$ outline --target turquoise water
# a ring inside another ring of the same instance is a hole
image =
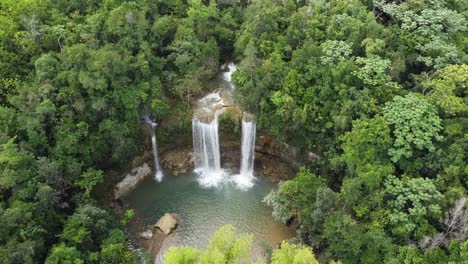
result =
[[[263,197],[276,185],[260,179],[256,179],[254,187],[244,191],[238,189],[230,183],[226,183],[217,188],[205,188],[200,186],[194,173],[190,173],[186,175],[174,176],[168,173],[162,181],[158,183],[151,178],[147,179],[132,192],[127,198],[131,206],[142,217],[145,224],[153,224],[165,213],[177,213],[180,224],[176,230],[174,240],[171,244],[179,246],[183,245],[201,248],[205,248],[214,232],[223,225],[229,224],[234,225],[241,233],[250,233],[254,235],[256,242],[263,240],[274,246],[291,235],[290,231],[282,224],[271,218],[271,210],[261,202]]]

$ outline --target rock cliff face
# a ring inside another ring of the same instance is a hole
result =
[[[161,155],[161,162],[164,169],[172,172],[176,176],[186,173],[194,168],[193,155],[193,150],[190,148],[179,148],[181,149],[176,149],[169,151],[167,151]]]
[[[272,136],[259,132],[256,139],[255,152],[255,175],[264,177],[272,181],[278,181],[291,179],[303,164],[297,159],[296,150],[288,145],[277,140]],[[233,173],[239,173],[241,156],[241,152],[240,119],[243,113],[236,108],[232,108],[224,114],[220,116],[220,141],[221,167],[229,170]],[[191,137],[186,135],[175,144],[161,144],[160,151],[160,158],[163,170],[170,172],[176,176],[186,174],[194,169],[193,152],[193,147]],[[115,198],[118,198],[131,190],[145,177],[149,175],[154,168],[148,166],[147,164],[151,164],[152,155],[149,151],[150,145],[148,144],[146,152],[143,150],[141,156],[135,157],[131,164],[132,171],[119,185],[116,189]],[[320,158],[316,153],[308,152],[306,158],[306,162],[314,161]],[[141,177],[142,173],[146,176]]]
[[[299,169],[301,163],[294,158],[290,151],[285,150],[290,147],[274,141],[268,137],[260,135],[257,139],[255,149],[255,175],[265,177],[272,181],[277,181],[291,179]],[[161,161],[163,169],[171,172],[176,176],[186,174],[194,169],[193,154],[193,147],[189,144],[188,146],[165,150],[161,154]],[[240,143],[240,138],[234,137],[220,139],[221,162],[222,168],[230,170],[233,173],[239,173],[240,162],[241,158]],[[151,162],[151,155],[143,155],[137,164],[141,164],[141,159],[145,158],[145,162]],[[130,183],[137,179],[130,178],[126,181]],[[124,188],[123,192],[127,192],[127,188]],[[141,166],[134,169],[140,168]]]
[[[143,179],[152,174],[152,170],[151,169],[146,162],[140,166],[133,168],[131,172],[125,176],[123,180],[116,185],[114,193],[114,198],[116,199],[120,198],[135,188]]]

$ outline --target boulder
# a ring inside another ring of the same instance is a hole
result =
[[[139,232],[139,236],[145,239],[151,239],[153,237],[153,233],[152,230],[148,229],[144,231],[140,233]]]
[[[194,166],[192,148],[187,148],[183,149],[179,148],[180,149],[174,149],[163,153],[161,162],[164,168],[172,172],[175,176],[182,175],[186,174],[188,170],[192,169]]]
[[[123,180],[117,184],[115,189],[114,196],[116,199],[121,197],[123,196],[132,190],[146,177],[150,175],[151,175],[151,169],[146,162],[142,165],[133,169],[132,170],[129,174],[127,174]]]
[[[162,231],[165,235],[169,235],[177,226],[178,223],[176,218],[174,214],[166,213],[157,221],[157,223],[153,226],[156,228]]]

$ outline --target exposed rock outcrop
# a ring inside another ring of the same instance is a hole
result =
[[[166,152],[162,154],[162,160],[161,160],[163,168],[168,170],[172,172],[176,176],[186,173],[193,169],[194,165],[193,158],[193,153],[191,148],[187,148],[183,149],[176,149]]]
[[[176,216],[174,214],[166,213],[157,221],[157,223],[153,226],[156,228],[160,230],[166,235],[168,235],[177,227],[178,223]]]
[[[150,167],[149,167],[147,163],[142,163],[144,164],[140,166],[133,169],[132,170],[129,174],[127,174],[123,180],[117,184],[115,190],[114,194],[114,198],[116,199],[120,198],[132,190],[146,177],[150,175],[152,171]]]
[[[261,153],[256,151],[255,170],[259,175],[264,177],[274,182],[282,181],[291,179],[296,173],[295,169],[291,167],[289,163],[284,162],[284,160],[275,156],[270,155]]]

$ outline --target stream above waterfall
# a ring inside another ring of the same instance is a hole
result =
[[[254,185],[253,167],[254,163],[255,131],[255,124],[253,120],[249,120],[249,122],[242,121],[242,157],[241,171],[239,175],[229,177],[228,172],[221,167],[221,161],[219,135],[219,127],[218,118],[224,111],[226,107],[231,107],[235,105],[232,94],[235,88],[232,82],[232,74],[236,71],[237,67],[234,63],[229,63],[222,66],[222,70],[218,75],[214,83],[215,90],[202,98],[198,99],[193,105],[192,136],[194,149],[193,154],[194,159],[195,171],[198,175],[198,180],[201,185],[207,187],[216,187],[229,181],[233,181],[237,184],[239,188],[248,189]]]

